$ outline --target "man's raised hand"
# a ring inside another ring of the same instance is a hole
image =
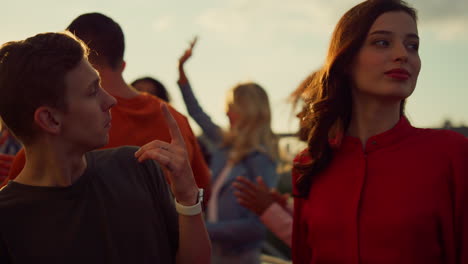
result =
[[[139,162],[149,159],[155,160],[169,171],[169,178],[170,180],[172,193],[180,204],[188,206],[196,203],[198,195],[198,188],[194,179],[193,173],[189,163],[188,156],[184,140],[176,121],[170,113],[167,105],[163,104],[161,108],[170,132],[171,139],[170,143],[158,140],[151,141],[140,148],[135,154],[135,156]]]

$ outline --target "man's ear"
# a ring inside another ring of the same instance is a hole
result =
[[[122,60],[120,67],[120,72],[123,72],[124,71],[126,67],[126,63],[125,60]]]
[[[61,123],[62,117],[60,112],[52,108],[44,106],[40,106],[42,107],[37,108],[34,114],[34,121],[36,124],[38,126],[46,132],[56,135],[60,133],[61,129]]]

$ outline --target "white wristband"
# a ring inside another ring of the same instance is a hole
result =
[[[192,216],[200,214],[202,212],[202,208],[203,194],[204,190],[200,188],[198,194],[197,204],[190,206],[185,206],[181,204],[179,204],[175,198],[174,198],[176,210],[179,214],[188,216]]]

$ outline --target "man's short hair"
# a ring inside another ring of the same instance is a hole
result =
[[[26,145],[32,143],[39,130],[34,121],[34,113],[39,106],[47,106],[66,111],[67,107],[65,96],[66,94],[65,75],[79,64],[82,59],[87,57],[88,50],[85,44],[68,31],[60,33],[42,33],[24,40],[7,42],[0,47],[0,115],[5,124],[20,141]]]
[[[122,64],[125,46],[124,35],[120,25],[110,18],[100,13],[88,13],[79,16],[71,22],[71,24],[66,28],[87,44],[90,49],[89,61],[94,65],[101,66],[107,66],[116,69]]]

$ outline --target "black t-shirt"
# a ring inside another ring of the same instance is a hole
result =
[[[134,157],[136,147],[123,147],[114,149],[94,151],[86,154],[87,168],[83,174],[71,187],[42,187],[25,185],[10,181],[0,192],[0,263],[151,263],[174,263],[178,244],[178,218],[173,204],[173,200],[161,169],[152,160],[140,164]]]

